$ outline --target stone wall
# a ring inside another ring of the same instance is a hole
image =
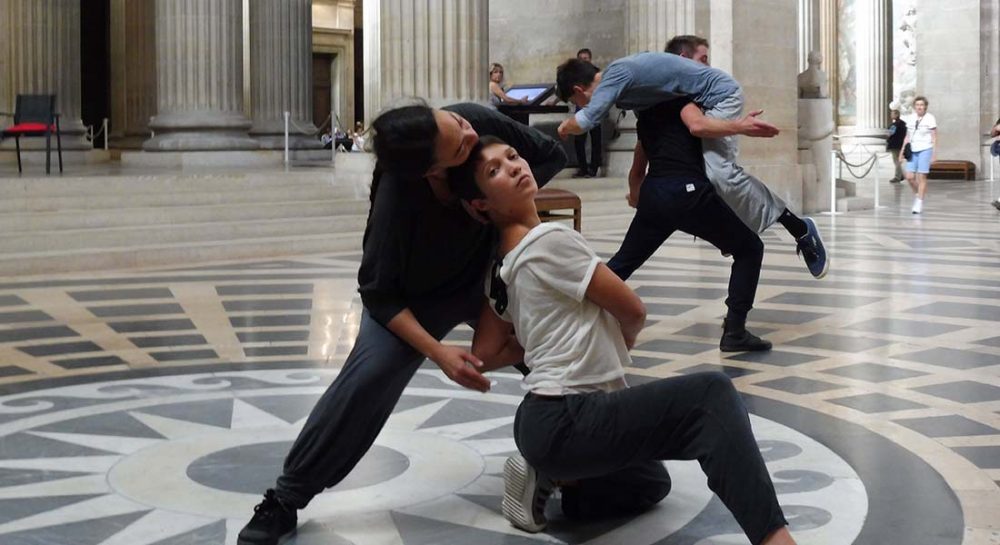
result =
[[[917,27],[917,62],[918,72],[916,93],[929,99],[929,112],[933,113],[938,121],[938,141],[937,158],[980,162],[981,131],[981,88],[986,75],[981,64],[981,0],[951,0],[944,2],[937,0],[921,0],[918,6],[919,20]]]
[[[500,62],[505,68],[504,85],[547,82],[554,82],[557,65],[575,54],[578,49],[588,47],[593,51],[595,64],[605,67],[608,62],[625,55],[624,22],[624,0],[504,0],[504,2],[491,1],[489,19],[489,62]],[[483,73],[483,80],[488,82],[488,74]]]

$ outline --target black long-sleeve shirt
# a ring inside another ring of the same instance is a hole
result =
[[[360,293],[364,306],[375,320],[385,325],[405,308],[445,298],[453,294],[481,285],[493,249],[495,228],[472,219],[460,204],[445,205],[435,197],[428,183],[420,175],[405,177],[391,175],[376,165],[375,176],[379,178],[364,236],[362,261],[358,276]],[[567,159],[561,145],[552,138],[525,126],[492,109],[472,103],[460,103],[442,108],[463,116],[481,136],[490,135],[499,137],[516,149],[528,162],[539,186],[544,185],[565,166]]]

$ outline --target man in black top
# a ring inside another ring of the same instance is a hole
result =
[[[889,134],[886,145],[886,150],[892,154],[895,167],[895,176],[889,181],[892,183],[900,183],[904,178],[903,167],[903,163],[899,158],[907,132],[907,127],[906,122],[901,119],[899,110],[891,109],[891,116],[892,122],[889,128]]]
[[[286,457],[283,470],[274,489],[269,489],[237,541],[239,545],[273,545],[296,529],[297,515],[317,494],[343,480],[371,447],[411,378],[427,357],[439,365],[449,378],[466,387],[486,391],[490,383],[475,367],[479,362],[467,351],[440,342],[457,324],[477,320],[484,300],[483,281],[494,243],[493,227],[471,217],[448,191],[444,169],[464,163],[479,135],[494,135],[514,144],[529,164],[540,186],[565,166],[567,158],[558,142],[491,109],[475,104],[456,104],[442,109],[421,111],[433,130],[427,139],[402,138],[418,148],[421,141],[433,140],[422,170],[412,170],[408,165],[377,163],[372,186],[372,203],[364,236],[362,261],[358,277],[363,308],[357,341],[336,379],[318,401]],[[401,108],[382,115],[395,116]]]
[[[678,98],[637,112],[638,143],[629,180],[629,204],[638,209],[620,249],[607,265],[624,280],[628,278],[678,229],[708,241],[734,259],[729,284],[728,308],[719,349],[726,352],[770,350],[772,344],[755,336],[746,330],[745,323],[755,297],[763,255],[763,242],[722,200],[706,176],[701,139],[692,135],[694,129],[711,130],[722,135],[741,134],[740,122],[706,118],[698,105],[687,98]]]

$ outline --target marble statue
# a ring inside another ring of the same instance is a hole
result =
[[[798,80],[799,98],[826,98],[830,96],[829,91],[828,75],[820,69],[823,59],[821,53],[817,51],[811,51],[808,56],[808,66],[806,70],[798,75]]]

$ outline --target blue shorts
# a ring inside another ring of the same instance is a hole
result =
[[[906,167],[909,172],[923,173],[925,174],[929,173],[931,164],[931,157],[933,153],[933,148],[929,148],[924,150],[912,152],[911,158],[907,163]]]

